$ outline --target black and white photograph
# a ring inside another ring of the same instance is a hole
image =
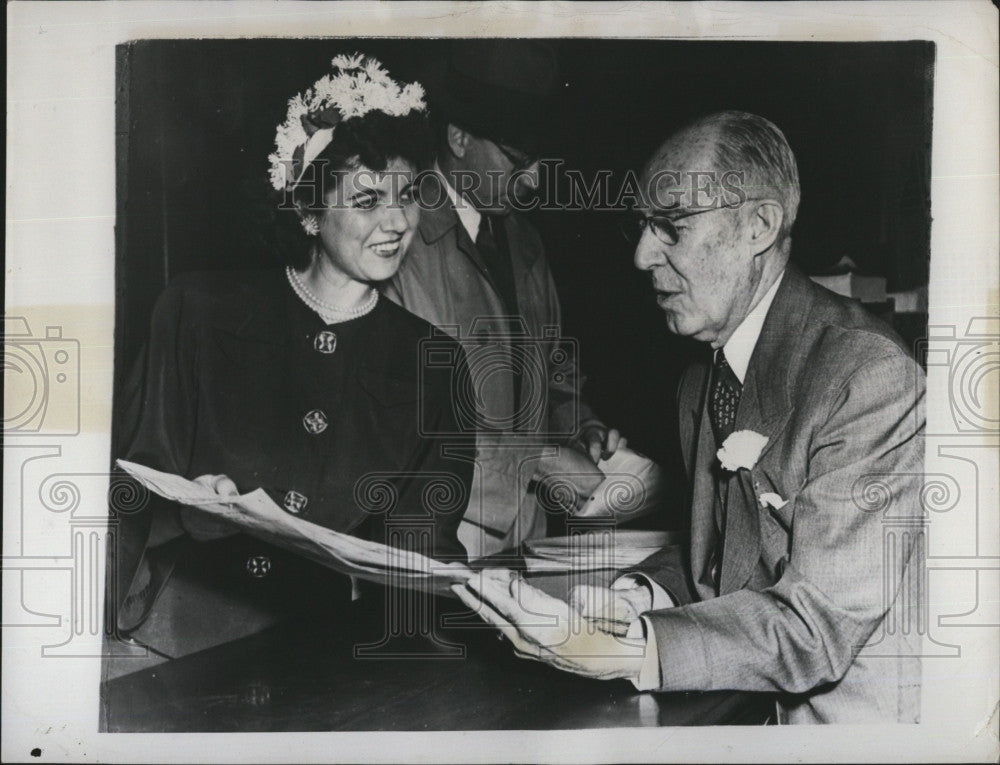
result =
[[[4,318],[4,757],[48,761],[607,761],[888,759],[988,761],[996,755],[998,572],[996,485],[1000,335],[997,241],[996,29],[959,45],[940,28],[976,30],[997,11],[987,3],[886,3],[856,35],[839,12],[858,3],[545,5],[398,3],[152,4],[9,5],[20,50],[91,32],[73,6],[121,10],[93,59],[106,88],[79,91],[72,109],[43,92],[56,77],[36,55],[9,95],[7,296]],[[60,665],[83,678],[42,719],[9,703],[61,676]],[[76,744],[48,743],[63,714],[81,734]],[[886,23],[916,5],[928,16],[897,34]],[[64,114],[76,112],[101,159]],[[876,732],[867,749],[845,730]]]

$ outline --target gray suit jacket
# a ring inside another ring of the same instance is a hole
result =
[[[919,638],[926,615],[920,606],[924,553],[923,512],[920,499],[923,478],[924,376],[894,333],[860,306],[815,285],[790,265],[769,311],[747,373],[735,428],[764,434],[769,440],[753,469],[721,474],[705,406],[710,374],[708,359],[687,369],[679,390],[682,446],[693,489],[690,547],[667,549],[642,564],[639,569],[667,588],[683,606],[649,613],[659,653],[663,691],[728,689],[779,692],[779,718],[786,722],[916,722],[919,714]],[[719,589],[711,576],[711,555],[717,544],[715,474],[729,483]],[[761,506],[760,495],[773,492],[788,502],[779,509]]]

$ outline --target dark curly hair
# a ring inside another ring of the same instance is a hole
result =
[[[322,169],[322,173],[307,173],[291,193],[280,191],[274,193],[274,246],[284,263],[298,269],[304,268],[309,264],[311,238],[302,229],[299,210],[320,209],[327,193],[336,188],[339,175],[345,171],[362,167],[378,172],[385,170],[394,159],[404,160],[419,170],[427,166],[431,155],[427,113],[414,111],[404,116],[392,116],[380,111],[372,111],[361,117],[355,117],[339,123],[335,128],[332,141],[314,161],[315,166]]]

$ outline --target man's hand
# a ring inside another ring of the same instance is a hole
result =
[[[181,523],[187,533],[198,541],[209,541],[234,535],[238,533],[238,529],[225,521],[219,520],[202,511],[189,507],[183,506],[180,510]],[[224,475],[205,475],[195,478],[194,482],[213,490],[222,497],[233,497],[238,496],[239,492],[237,487],[231,479]]]
[[[595,465],[602,459],[607,459],[619,449],[624,447],[627,443],[627,439],[623,437],[617,429],[608,429],[602,425],[594,424],[585,428],[575,443],[591,460]]]
[[[603,630],[619,636],[624,636],[633,622],[652,607],[652,594],[647,587],[638,584],[621,589],[616,589],[586,585],[577,586],[570,592],[569,605],[578,614]]]
[[[503,569],[489,569],[462,585],[455,585],[451,588],[463,603],[478,613],[486,622],[494,625],[510,641],[518,657],[535,659],[562,670],[597,679],[636,678],[641,670],[645,653],[645,639],[628,640],[601,629],[566,603],[532,587],[511,571]]]

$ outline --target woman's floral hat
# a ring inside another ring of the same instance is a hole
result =
[[[334,73],[326,75],[303,93],[297,94],[289,100],[286,120],[277,127],[274,152],[269,156],[271,184],[277,190],[292,190],[300,180],[307,166],[332,142],[334,129],[339,122],[377,110],[392,116],[404,116],[412,111],[425,111],[424,88],[418,83],[401,85],[392,79],[378,60],[356,53],[334,57],[331,63]]]

